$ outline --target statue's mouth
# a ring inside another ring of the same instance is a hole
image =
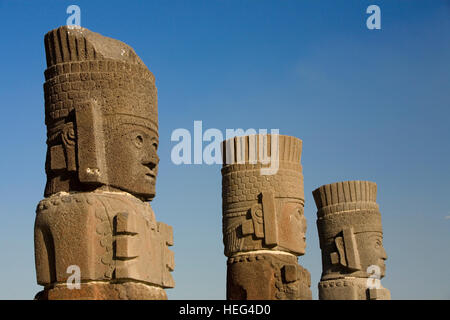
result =
[[[147,179],[154,180],[156,179],[156,174],[153,170],[149,169],[147,169],[145,175]]]
[[[153,181],[156,177],[156,175],[152,173],[146,173],[145,176],[150,179],[153,179]]]

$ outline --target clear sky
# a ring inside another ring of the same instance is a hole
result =
[[[308,223],[306,254],[298,261],[311,272],[313,297],[317,300],[317,286],[321,272],[321,259],[316,224],[316,209],[311,192],[320,185],[345,180],[370,180],[378,183],[378,198],[384,229],[384,244],[388,255],[386,276],[381,283],[391,290],[392,299],[450,299],[450,21],[450,2],[437,0],[341,1],[264,0],[222,1],[24,1],[0,0],[0,23],[1,37],[0,64],[0,196],[0,299],[31,299],[40,288],[36,283],[34,264],[33,229],[36,205],[43,196],[46,130],[44,123],[43,73],[46,67],[43,38],[46,32],[66,23],[66,7],[76,3],[81,9],[81,26],[125,42],[131,46],[155,75],[158,89],[161,163],[157,184],[157,197],[152,204],[158,220],[173,225],[175,237],[175,289],[168,290],[169,299],[225,299],[226,261],[223,251],[221,223],[221,177],[219,165],[174,165],[169,154],[175,143],[169,139],[176,128],[186,128],[192,132],[195,119],[203,121],[203,129],[216,128],[224,132],[228,128],[274,128],[303,140],[303,163],[305,188],[305,213]],[[366,9],[371,3],[381,7],[381,30],[368,30]]]

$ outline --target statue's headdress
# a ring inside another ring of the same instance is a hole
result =
[[[236,206],[243,202],[257,200],[262,190],[273,191],[275,197],[298,199],[302,204],[304,200],[303,178],[301,165],[302,141],[298,138],[282,135],[266,135],[258,134],[231,138],[222,143],[223,166],[222,171],[222,191],[224,207]],[[276,168],[273,173],[264,174],[264,169],[275,164]]]

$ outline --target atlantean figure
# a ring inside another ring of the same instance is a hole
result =
[[[174,287],[174,282],[170,273],[174,267],[174,253],[167,248],[173,244],[172,227],[157,221],[149,203],[155,196],[155,185],[159,159],[157,154],[158,142],[157,95],[154,77],[131,47],[121,42],[81,28],[60,27],[48,33],[45,37],[47,68],[45,72],[45,120],[47,128],[47,148],[45,198],[38,204],[35,225],[35,258],[38,283],[46,287],[37,295],[36,299],[168,299],[164,289]]]
[[[224,164],[222,170],[223,226],[224,253],[227,257],[227,299],[246,299],[250,300],[261,299],[311,299],[309,272],[298,264],[298,256],[305,254],[305,241],[306,223],[304,212],[304,195],[301,159],[302,141],[294,137],[278,135],[250,135],[226,140],[222,145]]]
[[[317,216],[317,223],[322,253],[322,261],[323,271],[319,287],[319,299],[324,300],[390,300],[390,291],[381,286],[380,280],[385,274],[385,261],[387,257],[383,244],[383,236],[380,211],[376,199],[377,187],[375,183],[367,181],[345,181],[322,186],[312,192],[318,209]]]

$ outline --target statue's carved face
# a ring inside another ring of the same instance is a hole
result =
[[[109,137],[105,137],[107,141],[107,148],[106,152],[109,184],[114,187],[131,193],[136,196],[148,200],[152,199],[155,195],[155,186],[159,160],[157,153],[158,143],[158,135],[148,128],[141,126],[129,124],[119,126],[112,131]]]
[[[358,250],[359,252],[362,271],[366,271],[369,266],[374,265],[378,266],[380,269],[380,278],[385,276],[385,260],[387,260],[387,255],[385,250],[383,246],[383,236],[381,232],[363,232],[355,234]]]
[[[278,219],[278,236],[280,240],[280,245],[291,249],[301,255],[305,253],[306,247],[306,230],[307,226],[305,217],[304,216],[304,212],[303,205],[297,202],[283,202],[281,210]]]

